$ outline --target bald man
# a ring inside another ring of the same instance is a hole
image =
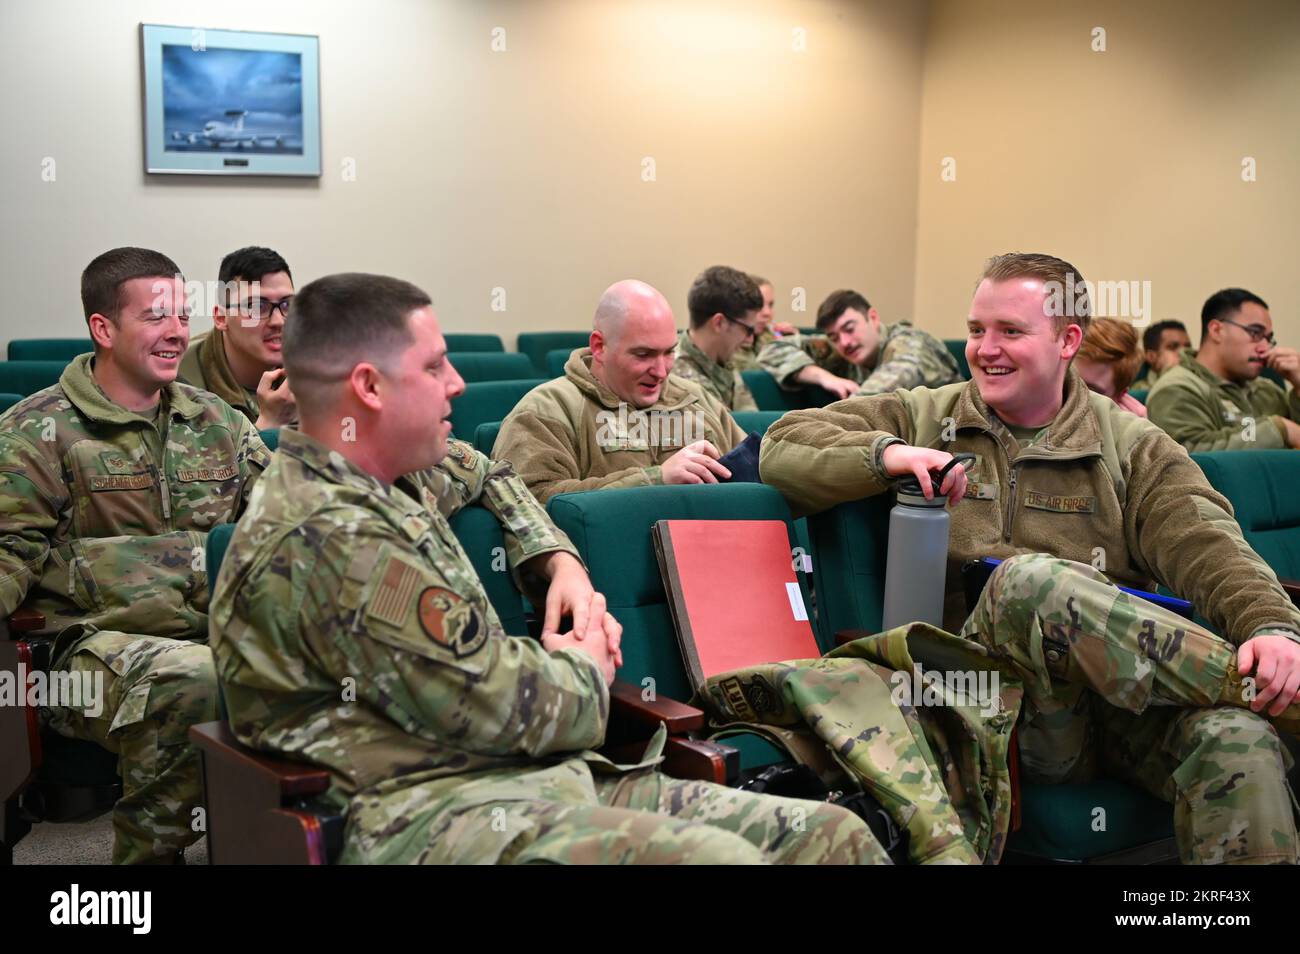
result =
[[[721,402],[696,384],[671,374],[677,342],[676,322],[665,296],[644,282],[624,279],[605,291],[596,310],[589,347],[575,350],[567,362],[564,376],[537,387],[521,400],[502,425],[491,456],[510,462],[535,496],[542,502],[559,493],[642,485],[714,483],[731,475],[717,460],[746,438]]]

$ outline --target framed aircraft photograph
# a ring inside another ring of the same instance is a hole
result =
[[[279,176],[321,176],[318,39],[314,36],[141,24],[144,101],[145,163],[146,173]]]

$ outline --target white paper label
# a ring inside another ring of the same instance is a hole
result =
[[[801,589],[797,582],[788,582],[785,584],[787,591],[787,595],[790,603],[795,621],[807,621],[808,617],[802,597]]]

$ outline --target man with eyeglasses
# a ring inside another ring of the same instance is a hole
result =
[[[1190,452],[1247,449],[1300,448],[1300,400],[1295,389],[1300,385],[1300,351],[1277,345],[1267,304],[1259,296],[1240,288],[1227,288],[1213,294],[1202,308],[1202,333],[1200,350],[1184,350],[1180,364],[1164,373],[1147,398],[1149,418]],[[1260,375],[1268,367],[1292,385],[1289,390]]]
[[[833,292],[819,307],[815,326],[821,334],[788,340],[776,339],[759,354],[759,362],[786,390],[809,385],[819,386],[841,398],[873,395],[922,386],[936,387],[964,380],[958,365],[941,341],[903,320],[887,326],[862,294],[848,289]]]
[[[271,248],[245,247],[226,255],[221,264],[219,274],[219,300],[213,304],[213,331],[194,339],[180,366],[179,379],[185,383],[208,390],[244,413],[260,430],[293,424],[297,417],[296,404],[282,366],[281,342],[285,320],[294,294],[293,279],[286,261]]]
[[[733,411],[759,410],[739,371],[729,365],[730,358],[745,344],[754,340],[758,331],[759,313],[764,307],[763,294],[753,279],[744,272],[725,266],[714,266],[707,269],[695,279],[688,294],[689,329],[679,334],[673,373],[698,384]]]

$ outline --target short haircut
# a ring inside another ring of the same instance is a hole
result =
[[[1130,387],[1144,358],[1138,350],[1138,336],[1136,330],[1127,322],[1116,319],[1102,317],[1091,320],[1076,357],[1098,364],[1110,365],[1113,369],[1114,384],[1118,394]]]
[[[93,259],[83,271],[81,278],[81,293],[84,315],[89,325],[90,316],[98,312],[116,323],[121,304],[121,289],[126,282],[138,278],[176,279],[182,277],[179,268],[173,260],[159,252],[137,247],[120,247],[105,252]]]
[[[1258,296],[1244,289],[1238,288],[1225,288],[1211,295],[1204,304],[1201,312],[1202,334],[1203,342],[1208,331],[1210,321],[1228,319],[1241,310],[1242,305],[1249,302],[1257,304],[1266,309],[1268,305]]]
[[[771,282],[765,278],[757,275],[751,274],[750,277],[755,284],[761,288],[761,286],[766,285],[770,287],[773,287]]]
[[[832,292],[821,304],[818,309],[815,326],[818,331],[828,331],[848,309],[857,310],[865,317],[872,306],[864,296],[853,290],[843,289]]]
[[[286,373],[299,403],[313,410],[321,408],[324,387],[343,380],[359,362],[369,361],[383,368],[415,341],[408,320],[411,313],[432,303],[429,296],[411,283],[391,277],[360,273],[342,273],[314,280],[295,293],[283,334],[283,356]]]
[[[749,313],[763,309],[763,296],[756,281],[746,273],[727,266],[712,266],[700,274],[693,283],[688,294],[688,309],[691,328],[699,328],[716,314],[720,313],[731,319],[739,320]]]
[[[1181,321],[1175,320],[1164,320],[1148,326],[1143,335],[1143,348],[1147,351],[1155,351],[1160,349],[1164,331],[1169,330],[1180,331],[1187,335],[1187,329]]]
[[[986,263],[980,281],[1002,282],[1018,278],[1034,278],[1054,285],[1064,297],[1067,288],[1074,287],[1073,297],[1061,314],[1053,315],[1055,331],[1058,337],[1072,324],[1078,324],[1086,334],[1092,316],[1091,301],[1084,278],[1077,268],[1065,260],[1042,253],[1027,253],[1013,252],[992,257]]]
[[[266,247],[250,246],[233,251],[225,256],[220,265],[218,280],[224,285],[238,281],[251,282],[257,281],[266,275],[284,271],[292,283],[292,274],[286,261],[275,251]]]

